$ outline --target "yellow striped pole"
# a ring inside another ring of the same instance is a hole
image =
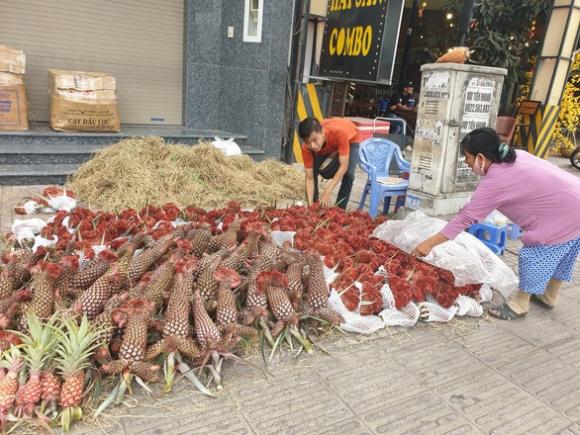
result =
[[[318,97],[316,86],[309,82],[306,86],[301,86],[296,104],[296,109],[298,121],[299,122],[310,116],[320,120],[324,119]],[[303,163],[300,140],[297,131],[297,124],[294,129],[293,140],[293,151],[296,162]]]
[[[542,158],[547,158],[549,155],[551,140],[559,113],[559,106],[551,105],[547,105],[543,110],[543,114],[540,126],[539,126],[537,138],[534,145],[533,154]]]

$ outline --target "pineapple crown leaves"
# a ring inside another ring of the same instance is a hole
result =
[[[53,330],[57,337],[57,343],[55,349],[55,359],[60,370],[66,376],[70,376],[90,366],[90,358],[100,345],[100,339],[106,331],[106,328],[99,326],[91,325],[87,317],[83,316],[79,324],[76,318],[67,319],[61,321],[60,327],[54,327]]]
[[[17,346],[12,346],[2,354],[2,358],[0,361],[0,368],[4,368],[9,369],[14,367],[18,362],[22,362],[22,358],[21,345]]]
[[[57,341],[57,337],[54,331],[56,320],[56,313],[44,324],[34,313],[28,312],[26,317],[28,328],[28,334],[18,333],[22,341],[21,349],[24,353],[24,357],[30,367],[34,369],[41,369],[54,355],[54,348]]]

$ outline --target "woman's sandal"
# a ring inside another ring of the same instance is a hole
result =
[[[490,314],[495,317],[504,320],[512,320],[525,317],[527,313],[518,314],[514,311],[505,303],[497,307],[492,308],[488,309]]]
[[[540,295],[532,294],[531,296],[531,300],[541,306],[546,309],[551,310],[555,307],[554,306],[549,304],[543,300],[541,299]]]

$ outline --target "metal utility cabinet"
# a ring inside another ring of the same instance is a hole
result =
[[[476,128],[485,127],[495,128],[504,78],[508,70],[502,68],[446,63],[426,64],[421,67],[422,78],[412,158],[411,171],[406,206],[415,209],[420,209],[433,216],[449,215],[458,212],[469,199],[478,182],[478,177],[473,174],[460,153],[460,142],[467,133]]]

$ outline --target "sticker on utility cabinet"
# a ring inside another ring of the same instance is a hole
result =
[[[475,77],[470,79],[465,90],[462,122],[459,137],[459,142],[471,131],[475,129],[489,126],[495,97],[496,81],[483,77]],[[456,183],[476,183],[478,179],[467,165],[459,147],[458,148],[458,155],[456,179]]]
[[[406,207],[413,209],[419,209],[422,203],[422,199],[418,197],[407,194],[406,199],[406,204],[405,202]]]

